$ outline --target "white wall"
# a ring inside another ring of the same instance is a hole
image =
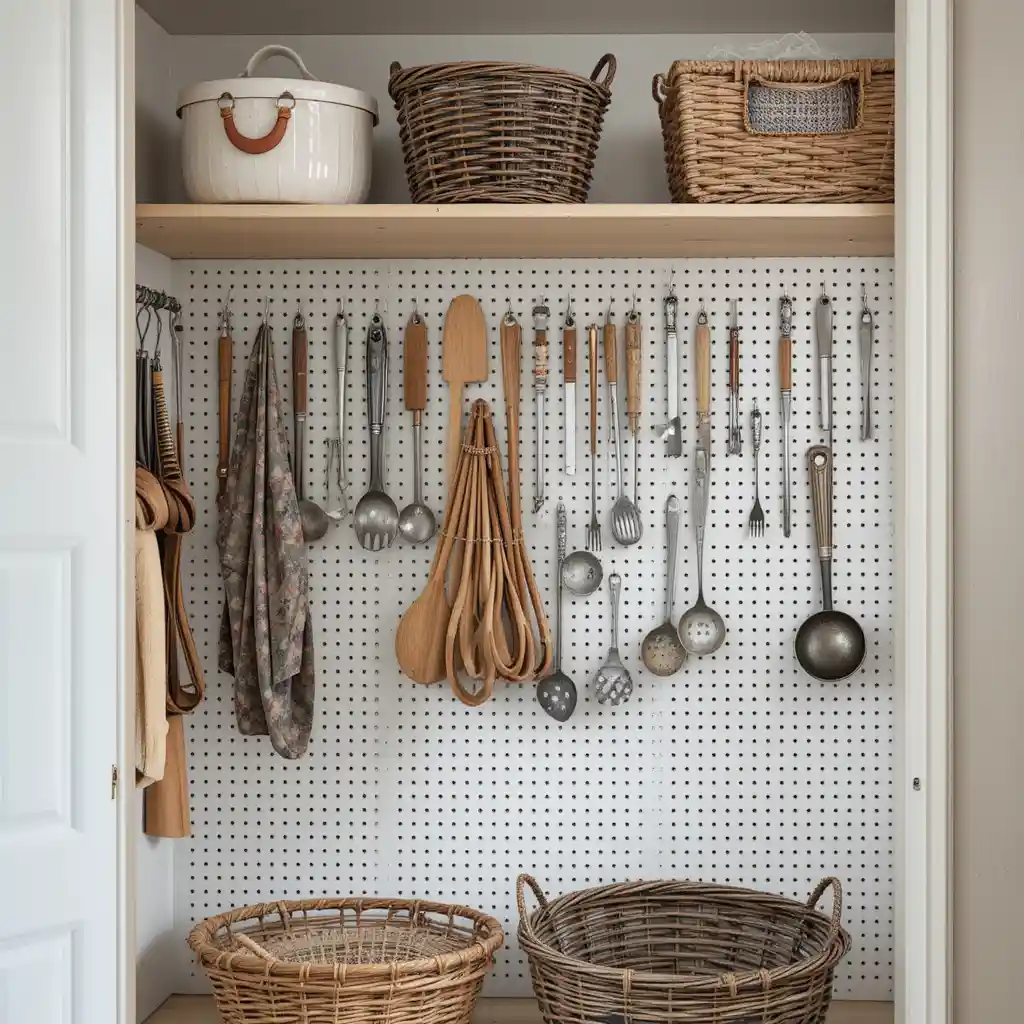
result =
[[[674,58],[702,58],[721,45],[741,54],[752,44],[764,42],[763,36],[539,36],[418,36],[315,36],[278,38],[231,36],[165,36],[160,48],[171,50],[170,97],[164,100],[170,110],[178,89],[198,81],[237,76],[255,50],[269,42],[283,42],[300,52],[314,76],[362,89],[377,97],[382,120],[375,134],[373,202],[408,202],[395,112],[387,90],[390,63],[396,60],[406,66],[452,60],[475,59],[517,60],[563,68],[588,75],[604,52],[615,53],[619,65],[596,166],[591,198],[595,202],[668,202],[658,110],[650,94],[653,74],[666,71]],[[174,125],[156,117],[151,104],[166,91],[163,64],[157,60],[154,73],[160,77],[161,89],[146,89],[146,136],[168,147],[162,164],[172,176],[157,198],[140,190],[140,197],[183,202]],[[824,55],[885,58],[893,56],[892,34],[818,36],[817,41]],[[265,65],[268,74],[293,76],[289,61],[277,57]],[[140,59],[139,79],[149,73]]]
[[[1024,416],[1020,394],[1024,373],[1024,315],[1019,297],[1024,273],[1024,196],[1022,192],[1024,83],[1017,71],[1024,42],[1024,5],[1003,0],[973,0],[954,4],[954,105],[955,118],[954,525],[955,614],[954,653],[954,1021],[958,1024],[1019,1021],[1022,1015],[1019,982],[1019,925],[1024,909],[1020,880],[1024,857],[1024,674],[1018,641],[1024,610],[1024,545],[1021,541],[1021,511],[1024,507]]]
[[[136,848],[136,981],[137,1019],[142,1021],[179,987],[175,980],[176,968],[181,962],[179,937],[174,933],[173,884],[174,841],[150,838],[142,833],[142,793],[138,792],[138,842]],[[136,245],[136,282],[171,293],[173,284],[171,259]]]
[[[175,114],[176,87],[171,75],[173,39],[143,10],[136,8],[136,197],[139,202],[168,201],[180,195],[181,189],[177,143],[179,124]]]

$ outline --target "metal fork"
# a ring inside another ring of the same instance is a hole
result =
[[[763,537],[765,528],[765,518],[759,497],[759,480],[758,476],[759,462],[759,452],[761,444],[762,428],[762,416],[755,400],[751,416],[752,445],[754,454],[755,503],[749,517],[749,527],[750,535],[756,537]]]

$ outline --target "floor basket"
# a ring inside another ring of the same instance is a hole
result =
[[[617,64],[611,54],[602,57],[590,78],[559,70],[522,64],[475,62],[440,64],[403,69],[396,62],[391,68],[389,91],[396,107],[409,186],[413,202],[583,203],[587,200],[603,119],[611,97],[610,88]]]
[[[768,202],[892,202],[894,197],[895,115],[894,62],[890,60],[675,61],[667,76],[655,75],[653,89],[661,120],[670,193],[675,202],[763,203]]]
[[[544,1019],[551,1024],[591,1024],[602,1021],[635,1024],[823,1024],[830,1003],[834,968],[850,948],[850,938],[840,925],[842,894],[838,879],[822,879],[805,903],[746,889],[682,881],[638,882],[609,885],[575,892],[548,901],[534,878],[524,875],[518,878],[519,942],[528,957],[534,990]],[[813,909],[828,887],[834,889],[831,917]],[[524,898],[526,885],[532,889],[541,907],[528,914]]]
[[[226,1024],[424,1024],[469,1024],[478,994],[504,936],[498,921],[468,907],[422,901],[366,898],[286,901],[234,910],[203,921],[192,930],[188,942],[211,981],[219,1014]]]

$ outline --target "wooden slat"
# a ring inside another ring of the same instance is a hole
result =
[[[889,256],[893,253],[893,206],[885,204],[815,205],[684,205],[662,204],[514,205],[363,205],[359,206],[183,205],[140,205],[137,210],[137,242],[173,258],[485,258]]]
[[[221,1024],[211,997],[201,996],[174,996],[149,1019],[145,1024]],[[506,999],[492,998],[479,1000],[474,1017],[474,1024],[542,1024],[542,1018],[533,999]],[[845,1002],[833,1002],[828,1018],[828,1024],[894,1024],[893,1004],[885,1002]]]

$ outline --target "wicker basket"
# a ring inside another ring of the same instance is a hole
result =
[[[584,203],[587,199],[604,116],[611,97],[610,88],[617,65],[611,54],[603,56],[589,79],[568,72],[521,64],[472,62],[442,64],[404,69],[393,63],[388,90],[396,105],[410,193],[414,202]]]
[[[497,920],[470,908],[422,901],[365,898],[285,901],[230,911],[202,922],[192,930],[188,942],[212,983],[219,1013],[226,1024],[381,1024],[466,1024],[504,934]]]
[[[891,202],[894,197],[894,61],[785,61],[675,61],[667,76],[655,75],[653,91],[659,105],[670,191],[675,202]]]
[[[609,885],[568,894],[548,902],[534,879],[521,875],[516,886],[520,914],[519,943],[528,956],[534,990],[545,1020],[562,1024],[592,1024],[597,1021],[656,1022],[679,1024],[822,1024],[831,1000],[834,968],[850,947],[849,935],[841,928],[841,886],[834,877],[820,882],[805,905],[782,897],[744,889],[680,881],[638,882]],[[831,918],[813,908],[829,885],[834,893]],[[528,884],[540,903],[540,909],[528,914],[523,891]]]

